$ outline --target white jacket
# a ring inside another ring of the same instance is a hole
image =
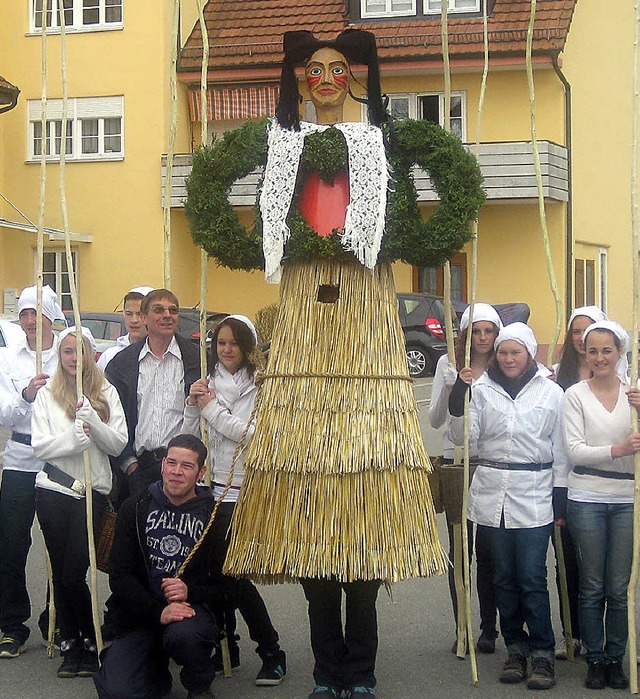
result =
[[[207,422],[212,486],[216,497],[220,496],[228,480],[234,454],[238,443],[245,431],[253,410],[256,397],[256,386],[252,381],[241,394],[230,409],[224,405],[219,394],[203,409],[202,416]],[[231,488],[225,497],[225,501],[236,501],[244,478],[245,472],[243,467],[245,451],[243,450],[235,464]],[[200,437],[200,419],[201,413],[198,407],[185,405],[183,431]],[[246,444],[254,432],[254,426],[252,423],[247,431]],[[214,387],[214,380],[209,376],[209,385]]]
[[[566,486],[567,464],[562,431],[561,414],[562,389],[539,370],[514,399],[485,373],[473,384],[469,415],[470,439],[477,440],[479,463],[469,490],[468,518],[481,525],[499,527],[503,514],[506,528],[532,528],[546,525],[553,521],[552,488]],[[499,469],[481,465],[483,460],[503,463],[553,463],[552,469],[537,471]],[[464,422],[462,417],[451,417],[453,443],[462,444]]]
[[[128,434],[124,412],[116,389],[105,378],[103,390],[109,405],[110,417],[107,423],[103,422],[86,397],[83,397],[83,404],[76,414],[75,421],[69,418],[62,407],[53,397],[49,383],[37,392],[32,421],[32,444],[35,454],[43,461],[51,463],[73,478],[86,484],[83,451],[88,450],[93,489],[105,495],[111,491],[112,480],[109,456],[118,456],[127,443]],[[81,497],[73,491],[50,480],[45,472],[41,470],[36,477],[36,487],[52,490],[77,498]],[[85,422],[90,425],[91,437],[85,434],[83,428]]]

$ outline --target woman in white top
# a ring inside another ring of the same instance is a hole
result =
[[[193,434],[200,435],[200,416],[207,422],[212,486],[216,498],[225,497],[218,510],[210,535],[218,538],[225,557],[228,544],[227,534],[234,508],[244,477],[244,452],[240,453],[234,465],[233,458],[240,439],[245,435],[245,445],[253,434],[254,426],[251,417],[256,397],[256,386],[254,380],[255,367],[249,356],[256,349],[257,335],[253,323],[244,315],[230,315],[216,327],[211,340],[210,374],[207,380],[199,380],[192,384],[185,408],[183,430]],[[233,607],[239,609],[247,625],[250,637],[258,644],[256,651],[264,663],[256,679],[257,685],[273,685],[279,683],[286,671],[285,653],[279,647],[279,637],[273,626],[263,600],[253,583],[245,579],[230,579],[234,594]],[[239,667],[239,648],[237,644],[235,610],[231,609],[224,617],[232,667]],[[230,488],[224,493],[232,465],[234,470]]]
[[[586,360],[586,353],[582,339],[585,329],[594,322],[607,319],[605,313],[596,306],[577,307],[572,313],[568,322],[559,363],[554,366],[555,379],[564,391],[580,380],[590,378],[592,374]],[[563,525],[560,529],[565,567],[574,655],[579,655],[582,649],[579,611],[579,571],[574,542],[568,527]],[[562,644],[556,650],[556,659],[566,660],[567,656],[564,601],[560,589],[558,554],[556,547],[556,538],[552,537],[556,559],[556,583],[560,608],[560,616],[563,633]],[[566,489],[555,489],[553,494],[566,502]]]
[[[432,387],[429,420],[432,427],[436,429],[444,426],[442,437],[443,464],[454,464],[454,445],[451,439],[450,417],[448,410],[449,397],[459,371],[464,365],[467,336],[469,327],[470,307],[466,308],[460,322],[460,332],[455,342],[456,368],[450,363],[447,353],[440,358],[437,364]],[[493,583],[493,569],[489,542],[481,531],[477,530],[475,542],[477,570],[476,581],[480,612],[480,621],[481,634],[476,645],[479,651],[485,653],[495,653],[496,627],[496,604]],[[470,360],[472,376],[474,381],[484,374],[490,360],[494,354],[494,342],[502,326],[502,322],[495,308],[487,303],[474,303]],[[450,564],[448,576],[455,622],[457,618],[458,609],[453,568]],[[453,525],[447,520],[449,539],[449,559],[454,561],[453,540]],[[472,556],[473,536],[473,525],[468,521],[470,549],[470,557]],[[475,444],[470,444],[470,456],[476,457]],[[457,640],[452,647],[452,652],[456,652]]]
[[[94,363],[95,343],[88,329],[82,328],[83,371],[82,375],[84,396],[77,402],[76,385],[77,362],[76,327],[64,329],[59,338],[59,368],[55,375],[36,395],[32,421],[32,446],[37,457],[46,462],[36,478],[36,510],[51,562],[56,612],[60,630],[62,663],[57,673],[60,678],[89,677],[98,669],[98,662],[92,618],[90,593],[86,581],[89,562],[85,494],[84,452],[88,451],[91,474],[94,521],[94,536],[98,533],[101,519],[112,484],[109,456],[118,456],[127,442],[128,434],[124,413],[117,392]]]
[[[494,567],[494,582],[502,632],[507,647],[508,657],[499,680],[506,683],[521,682],[527,675],[527,659],[531,655],[532,673],[527,686],[532,689],[548,689],[555,684],[554,643],[546,575],[546,555],[553,523],[552,492],[554,481],[563,485],[565,462],[560,421],[561,390],[535,363],[537,344],[531,328],[520,322],[504,326],[495,342],[496,354],[486,373],[473,384],[469,415],[471,438],[477,441],[478,465],[469,492],[468,517],[485,530],[491,541]],[[451,393],[450,404],[453,443],[462,444],[464,394],[472,382],[471,369],[464,368]]]
[[[586,686],[595,689],[628,687],[628,681],[621,666],[627,642],[627,588],[631,567],[633,536],[634,468],[632,455],[640,450],[640,436],[631,434],[630,403],[640,406],[640,391],[621,381],[618,374],[619,364],[624,363],[629,337],[620,325],[612,321],[601,321],[588,326],[583,335],[587,364],[593,376],[570,387],[566,392],[563,405],[564,428],[569,460],[567,520],[577,548],[580,573],[580,613],[582,637],[588,665]]]

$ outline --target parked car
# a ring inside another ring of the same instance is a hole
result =
[[[441,297],[425,293],[397,293],[400,319],[405,336],[406,353],[410,377],[419,378],[432,375],[439,357],[446,353],[447,349],[445,331],[445,313],[443,300]],[[458,325],[457,317],[452,319],[455,334],[457,333]]]
[[[18,343],[24,337],[24,333],[21,328],[15,316],[11,317],[6,316],[0,319],[0,349],[12,346]]]

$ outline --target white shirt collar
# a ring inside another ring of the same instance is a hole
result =
[[[168,354],[172,354],[179,359],[183,359],[182,358],[181,352],[175,336],[174,336],[171,341],[163,357]],[[149,345],[149,341],[148,336],[144,344],[139,356],[139,363],[145,357],[149,354],[154,354],[151,350]]]

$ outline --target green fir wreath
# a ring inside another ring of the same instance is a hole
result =
[[[393,143],[388,155],[393,175],[388,196],[385,232],[378,260],[382,262],[402,261],[419,266],[437,266],[449,259],[471,239],[470,221],[477,219],[478,211],[485,199],[481,174],[476,158],[465,149],[460,139],[429,122],[405,119],[394,123],[393,134],[387,134],[388,142]],[[187,181],[186,214],[190,222],[193,240],[223,266],[233,269],[251,270],[264,269],[260,217],[256,207],[255,223],[247,229],[227,199],[233,183],[266,164],[268,119],[249,122],[194,152],[192,171]],[[323,180],[332,183],[337,173],[347,168],[347,153],[343,135],[336,129],[331,128],[306,137],[296,186],[298,191],[308,171],[316,171]],[[295,206],[296,196],[287,219],[291,234],[285,248],[285,260],[306,260],[330,258],[352,261],[356,259],[352,253],[344,250],[337,231],[326,237],[321,237],[306,223]],[[417,201],[417,194],[411,170],[415,164],[428,173],[440,201],[428,220],[423,220]]]

